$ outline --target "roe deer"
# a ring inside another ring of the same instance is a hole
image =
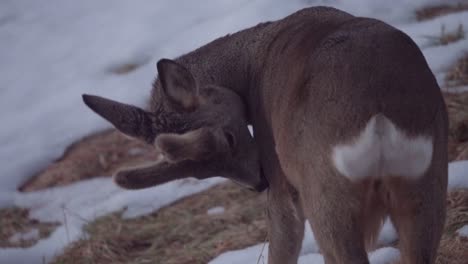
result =
[[[333,8],[317,7],[304,9],[278,21],[266,23],[220,38],[194,51],[176,59],[176,63],[187,70],[200,86],[215,85],[231,89],[241,97],[247,109],[247,120],[254,128],[255,144],[247,147],[258,148],[261,169],[269,184],[268,195],[269,263],[278,264],[297,263],[304,231],[304,220],[308,219],[327,263],[369,263],[366,252],[380,228],[384,217],[389,215],[398,232],[402,264],[434,263],[445,219],[445,202],[447,183],[447,115],[440,89],[419,48],[406,34],[378,20],[356,17]],[[168,77],[161,70],[153,88],[151,117],[125,118],[138,112],[116,103],[95,101],[95,110],[105,117],[117,113],[120,117],[116,119],[110,118],[119,129],[131,135],[140,134],[150,143],[159,132],[182,133],[201,127],[194,118],[186,122],[184,115],[164,115],[159,106],[176,102],[181,108],[190,109],[197,100],[191,97],[181,100],[173,99],[188,91],[181,89],[169,90]],[[150,122],[158,122],[161,114],[164,120],[174,120],[159,131],[147,132]],[[175,73],[173,83],[186,83],[187,75]],[[261,181],[261,176],[253,173],[250,187]],[[233,140],[238,144],[251,143],[246,141]]]

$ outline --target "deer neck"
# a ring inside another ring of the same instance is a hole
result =
[[[256,72],[258,72],[259,66],[263,60],[260,50],[267,39],[266,35],[270,34],[268,27],[271,23],[262,23],[254,27],[229,35],[217,39],[195,50],[176,59],[180,63],[189,69],[197,81],[201,84],[212,84],[228,88],[239,94],[248,103],[254,89],[258,88],[254,86]]]

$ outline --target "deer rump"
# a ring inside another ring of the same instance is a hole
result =
[[[397,176],[415,178],[422,176],[429,166],[431,162],[433,151],[432,136],[422,135],[411,137],[405,135],[405,132],[398,128],[387,118],[382,114],[377,114],[370,119],[365,128],[358,137],[348,144],[342,144],[338,145],[333,148],[333,161],[334,165],[341,174],[354,181],[363,179],[367,177],[373,177],[380,178],[386,176]]]

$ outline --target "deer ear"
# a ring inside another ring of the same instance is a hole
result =
[[[157,69],[164,93],[172,104],[181,109],[187,111],[193,111],[198,105],[198,88],[195,79],[189,70],[174,61],[167,59],[160,59],[157,64]]]
[[[229,143],[224,135],[219,131],[213,131],[206,128],[201,128],[182,134],[161,134],[156,138],[155,143],[156,148],[160,150],[167,160],[171,162],[178,162],[186,160],[190,160],[199,161],[211,159],[213,157],[229,151]]]
[[[135,106],[125,104],[97,96],[84,94],[82,95],[84,103],[96,113],[114,125],[118,130],[127,135],[133,137],[138,138],[150,143],[153,142],[155,136],[152,130],[152,124],[150,114],[143,110]]]

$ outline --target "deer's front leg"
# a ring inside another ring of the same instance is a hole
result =
[[[270,241],[268,263],[273,264],[296,264],[298,260],[304,234],[304,218],[297,191],[285,181],[283,184],[271,184],[268,193],[268,228]],[[279,179],[286,179],[282,175]]]

